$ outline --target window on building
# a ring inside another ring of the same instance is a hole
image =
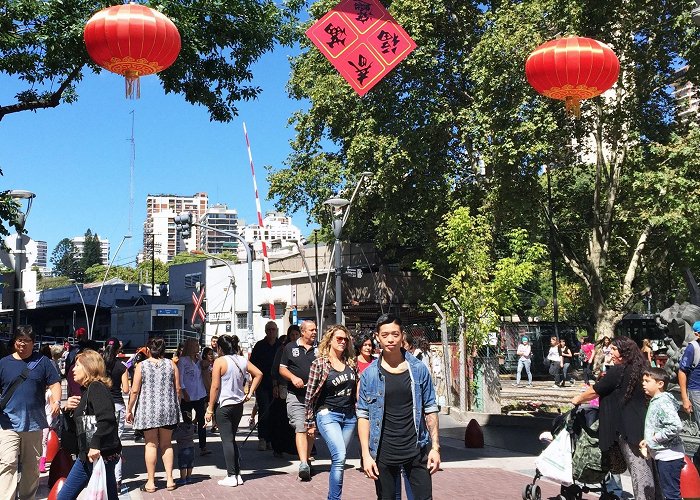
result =
[[[196,288],[196,283],[202,283],[202,272],[198,273],[194,273],[186,274],[184,278],[184,284],[185,288]]]
[[[237,330],[246,330],[248,329],[247,320],[247,313],[236,313],[236,326]]]

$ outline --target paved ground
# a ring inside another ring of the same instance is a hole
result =
[[[205,457],[197,457],[193,484],[183,486],[172,492],[165,491],[164,473],[159,465],[157,492],[153,494],[142,493],[138,489],[145,481],[145,468],[143,462],[143,444],[134,442],[129,428],[124,439],[125,471],[124,482],[130,492],[120,500],[141,500],[218,498],[319,500],[326,499],[329,464],[328,454],[322,439],[317,440],[318,457],[314,464],[315,474],[311,482],[303,483],[296,480],[297,463],[293,457],[274,458],[271,451],[258,452],[255,432],[241,448],[244,485],[234,488],[220,487],[216,481],[226,475],[219,436],[209,436],[207,445],[214,453]],[[464,500],[477,499],[507,500],[520,498],[523,487],[531,481],[534,473],[534,459],[540,448],[526,454],[496,447],[526,438],[528,443],[536,443],[534,431],[517,428],[488,429],[486,433],[487,447],[483,449],[465,449],[463,442],[464,425],[447,416],[441,415],[442,470],[433,477],[434,499]],[[352,447],[346,470],[343,498],[347,500],[366,500],[374,498],[374,484],[359,471],[359,456],[357,447]],[[559,493],[559,486],[553,483],[539,480],[544,498],[553,498]],[[47,478],[45,473],[38,498],[43,499],[48,496]],[[240,446],[248,433],[248,428],[239,429],[238,440]],[[248,405],[242,422],[246,422],[252,405]],[[590,495],[583,498],[596,498]]]

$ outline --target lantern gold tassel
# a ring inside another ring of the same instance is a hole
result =
[[[572,96],[567,96],[565,100],[565,104],[566,112],[576,118],[580,118],[581,115],[580,100]]]
[[[125,72],[125,91],[127,99],[140,99],[140,82],[139,75],[138,71],[130,70]]]

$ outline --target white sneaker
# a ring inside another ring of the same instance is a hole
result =
[[[240,474],[236,476],[237,481],[237,485],[239,485],[239,486],[244,484],[244,481],[241,475]]]
[[[236,476],[229,476],[219,481],[218,480],[218,484],[222,486],[235,487],[239,484]]]

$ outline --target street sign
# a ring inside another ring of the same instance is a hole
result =
[[[166,308],[164,309],[156,309],[156,316],[178,316],[179,314],[179,310],[177,309]]]
[[[192,293],[192,299],[194,306],[194,310],[191,319],[191,324],[194,324],[197,316],[199,316],[202,322],[205,322],[206,318],[206,315],[202,307],[203,302],[205,294],[205,287],[201,286],[199,295],[194,290]]]
[[[362,269],[358,268],[346,268],[344,272],[345,275],[349,277],[356,278],[362,278],[363,274],[363,273]]]
[[[20,257],[20,263],[22,270],[26,269],[30,269],[35,262],[38,255],[38,247],[37,243],[25,234],[21,235],[21,244],[22,250],[18,249],[17,233],[8,236],[3,240],[10,253],[0,249],[0,261],[5,266],[14,270],[15,266],[15,254],[20,253],[24,254],[24,258]]]
[[[306,34],[343,77],[359,95],[363,96],[416,48],[416,44],[407,33],[394,19],[378,0],[343,0],[308,29]]]

